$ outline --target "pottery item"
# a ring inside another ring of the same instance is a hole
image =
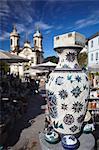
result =
[[[61,134],[71,134],[75,135],[80,133],[82,125],[86,112],[88,101],[87,99],[89,95],[89,84],[87,75],[81,70],[77,61],[77,56],[78,54],[84,46],[85,44],[85,37],[82,35],[76,32],[72,32],[70,33],[61,35],[54,38],[54,48],[58,53],[59,58],[59,62],[56,67],[54,71],[50,74],[48,79],[48,83],[46,83],[47,98],[50,117],[55,131],[56,131]]]
[[[79,142],[73,135],[67,135],[63,137],[61,141],[64,148],[67,149],[71,149],[76,150],[79,146],[80,143]]]

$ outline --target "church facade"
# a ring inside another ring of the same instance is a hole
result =
[[[20,74],[18,75],[22,77],[24,75],[24,71],[25,71],[31,67],[31,66],[42,63],[43,61],[43,49],[42,42],[43,38],[42,35],[38,29],[36,31],[33,36],[33,41],[34,47],[31,47],[30,43],[27,39],[24,43],[24,45],[22,49],[20,46],[20,36],[17,31],[16,27],[14,26],[13,30],[10,34],[10,52],[13,54],[15,54],[28,59],[31,60],[27,63],[28,62],[20,63],[15,64],[17,63],[15,63],[10,65],[10,72],[16,74]]]

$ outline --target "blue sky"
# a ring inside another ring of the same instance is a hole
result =
[[[13,24],[16,24],[17,29],[21,37],[20,42],[22,48],[26,37],[26,32],[28,35],[28,39],[31,43],[32,48],[33,46],[33,35],[35,31],[35,26],[38,24],[42,33],[43,37],[43,43],[44,55],[45,57],[53,55],[57,55],[56,54],[53,49],[53,37],[57,35],[73,31],[75,31],[79,32],[83,34],[87,37],[89,37],[94,34],[94,33],[99,32],[99,0],[96,1],[94,0],[45,0],[47,1],[41,0],[0,0],[0,49],[9,50],[10,46],[9,35],[12,30]]]

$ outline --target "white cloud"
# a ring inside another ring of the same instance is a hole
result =
[[[35,23],[35,26],[39,26],[41,28],[39,29],[46,30],[53,28],[53,26],[45,23],[41,21],[39,21]]]
[[[81,19],[76,21],[74,26],[75,26],[76,29],[84,28],[85,27],[94,25],[99,24],[99,11],[93,11],[95,12],[91,12],[93,13],[86,18]]]
[[[7,40],[9,38],[10,34],[9,32],[5,32],[1,35],[3,36],[0,36],[0,41],[5,40]]]
[[[26,27],[22,24],[16,24],[16,26],[18,33],[21,33],[26,31]]]

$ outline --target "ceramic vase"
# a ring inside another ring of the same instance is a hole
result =
[[[72,45],[73,46],[70,45],[65,47],[63,46],[58,47],[59,62],[56,68],[55,69],[49,76],[48,82],[46,84],[47,97],[48,101],[48,105],[51,121],[55,131],[62,134],[71,134],[75,135],[79,133],[81,130],[82,125],[85,115],[88,102],[87,100],[89,93],[89,84],[87,75],[81,70],[78,64],[77,59],[77,55],[83,47],[76,44],[74,46]]]

